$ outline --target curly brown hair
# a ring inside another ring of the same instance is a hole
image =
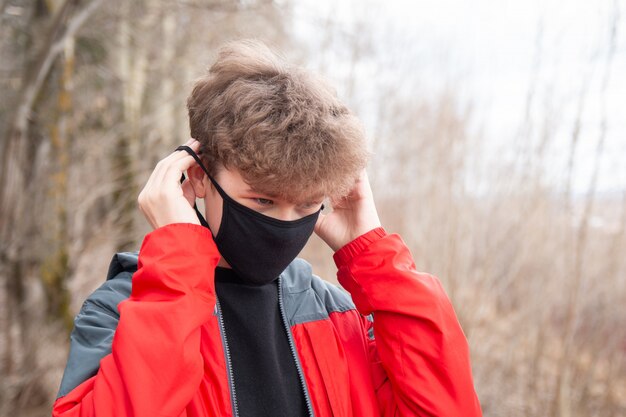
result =
[[[190,124],[191,136],[201,143],[201,156],[211,174],[215,175],[219,166],[238,169],[246,182],[259,191],[295,202],[307,201],[312,195],[322,195],[333,198],[346,196],[370,157],[362,125],[355,115],[337,98],[336,93],[323,79],[299,67],[290,64],[260,41],[254,40],[230,41],[219,49],[217,58],[204,77],[197,80],[187,102]]]

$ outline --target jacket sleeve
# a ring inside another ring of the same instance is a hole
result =
[[[200,351],[200,328],[213,314],[215,305],[214,270],[219,258],[219,253],[208,229],[195,224],[177,223],[158,228],[145,237],[139,253],[138,269],[133,277],[131,296],[118,305],[120,317],[112,340],[111,353],[102,358],[96,373],[56,400],[52,412],[52,417],[89,417],[160,416],[177,417],[181,415],[200,385],[203,374],[203,362]],[[88,368],[93,368],[95,364],[83,364]]]
[[[357,308],[363,316],[373,315],[373,321],[364,320],[366,331],[373,326],[373,337],[368,337],[373,377],[382,414],[386,417],[405,416],[477,417],[482,415],[472,380],[468,345],[452,306],[438,279],[431,275],[418,272],[408,248],[398,234],[386,234],[384,228],[376,228],[357,238],[338,250],[333,256],[338,269],[338,280],[351,294]]]

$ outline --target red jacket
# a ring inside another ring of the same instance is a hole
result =
[[[481,416],[480,406],[473,387],[467,343],[451,304],[440,283],[434,276],[418,272],[408,249],[398,234],[386,234],[383,228],[377,228],[355,239],[334,254],[339,281],[352,297],[312,274],[309,263],[297,258],[279,278],[281,308],[299,370],[305,386],[305,395],[311,413],[317,417],[432,416]],[[130,254],[118,254],[118,262],[110,273],[113,277],[87,300],[76,319],[69,359],[60,392],[51,412],[54,417],[120,417],[124,416],[177,417],[232,416],[236,405],[231,396],[229,359],[222,340],[221,316],[217,308],[213,275],[220,256],[209,230],[201,226],[180,223],[159,228],[147,235],[140,249],[136,273]],[[120,296],[122,302],[110,302]]]

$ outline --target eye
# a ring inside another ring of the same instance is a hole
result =
[[[268,206],[273,205],[273,201],[268,199],[262,198],[254,198],[254,199],[257,203],[258,204],[264,206]]]

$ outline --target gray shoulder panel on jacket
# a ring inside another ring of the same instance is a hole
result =
[[[112,259],[106,281],[86,299],[74,321],[74,327],[70,336],[70,350],[67,363],[57,396],[57,398],[64,396],[83,382],[96,374],[100,365],[100,360],[111,352],[111,345],[119,318],[118,304],[129,297],[131,290],[131,278],[136,268],[136,254],[130,253],[118,253]]]
[[[355,309],[351,296],[344,290],[333,284],[325,281],[313,274],[311,265],[304,259],[296,258],[281,275],[281,280],[284,306],[288,321],[291,326],[307,322],[325,319],[333,312],[341,312]]]
[[[138,252],[121,252],[115,254],[112,259],[110,263],[107,275],[107,280],[111,279],[115,277],[121,272],[128,272],[133,273],[137,270],[138,258]]]

